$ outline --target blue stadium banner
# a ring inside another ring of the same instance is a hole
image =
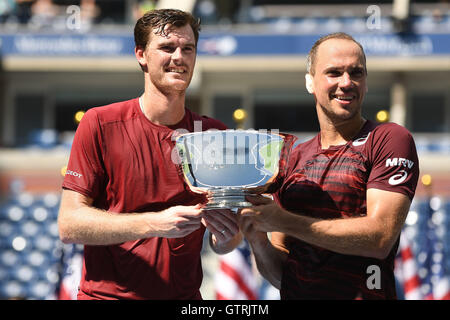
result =
[[[198,44],[199,54],[212,55],[306,55],[313,44],[321,35],[297,35],[293,34],[277,35],[240,35],[225,34],[219,35],[203,34],[200,39]],[[355,39],[361,43],[365,49],[367,55],[380,56],[419,56],[442,55],[450,55],[450,34],[416,34],[403,35],[393,34],[361,34],[355,35]]]
[[[0,55],[5,56],[59,56],[63,57],[72,56],[127,56],[134,55],[134,41],[132,35],[116,34],[37,34],[25,33],[23,34],[0,34]],[[198,55],[231,56],[268,55],[306,55],[314,42],[321,36],[319,35],[278,34],[257,34],[205,33],[201,34],[198,46]],[[405,35],[393,34],[362,34],[354,35],[356,39],[361,42],[369,56],[435,56],[450,55],[450,34],[409,34]]]
[[[69,34],[16,34],[14,35],[0,35],[1,43],[0,49],[2,56],[10,56],[8,55],[22,56],[114,56],[129,55],[134,54],[134,39],[128,35],[124,36],[123,35]]]

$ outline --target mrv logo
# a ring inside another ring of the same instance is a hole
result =
[[[395,167],[397,166],[402,167],[410,169],[414,166],[414,162],[408,159],[402,158],[390,158],[386,160],[386,167]],[[397,185],[404,182],[407,178],[409,173],[405,170],[399,170],[395,175],[391,176],[388,182],[392,185]]]
[[[404,166],[406,169],[406,167],[410,169],[413,167],[414,163],[413,161],[403,158],[390,158],[386,160],[386,167],[400,166]]]

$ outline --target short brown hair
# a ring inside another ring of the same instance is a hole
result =
[[[157,29],[155,34],[166,35],[167,33],[166,26],[169,25],[176,27],[182,27],[188,24],[191,26],[195,37],[195,45],[197,45],[200,28],[200,20],[195,18],[192,14],[176,9],[159,9],[146,12],[141,18],[137,20],[134,30],[134,34],[135,46],[145,49],[149,40],[149,34],[153,29]]]
[[[351,36],[346,33],[342,32],[335,33],[329,34],[320,38],[315,42],[310,51],[307,57],[306,68],[308,73],[314,76],[314,70],[316,59],[318,48],[322,43],[328,40],[333,39],[341,39],[353,41],[355,43],[359,46],[363,55],[364,69],[367,75],[366,62],[366,58],[364,50],[361,44],[358,42]]]

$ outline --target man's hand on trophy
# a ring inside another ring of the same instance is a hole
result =
[[[244,236],[250,243],[251,244],[261,242],[263,243],[267,241],[267,232],[260,231],[256,229],[254,221],[254,218],[251,216],[246,216],[238,215],[238,220],[239,220],[238,224],[241,231]]]
[[[277,223],[279,220],[279,215],[283,213],[284,210],[274,201],[270,198],[266,196],[260,195],[246,195],[246,200],[254,205],[254,206],[246,208],[239,210],[238,214],[241,220],[240,225],[243,227],[247,227],[251,225],[251,228],[255,231],[268,232],[277,231]]]
[[[201,221],[203,214],[203,205],[199,204],[193,206],[174,206],[166,209],[156,214],[153,213],[148,216],[148,223],[150,227],[149,236],[154,236],[170,238],[178,238],[183,237],[193,232],[201,227]]]
[[[202,223],[215,237],[219,242],[225,242],[230,240],[234,237],[239,233],[239,229],[237,221],[237,217],[235,213],[228,209],[216,209],[214,210],[205,210],[203,213]]]

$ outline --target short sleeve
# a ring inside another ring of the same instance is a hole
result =
[[[373,188],[402,193],[406,195],[412,200],[414,196],[419,175],[419,162],[415,144],[412,135],[403,127],[392,123],[379,126],[374,130],[371,143],[365,145],[371,149],[368,151],[371,168],[367,185],[367,189]]]
[[[90,109],[84,115],[76,131],[73,142],[67,168],[62,187],[68,189],[78,192],[86,196],[93,198],[97,197],[105,180],[104,167],[102,158],[101,135],[100,127],[97,115],[94,109]]]

